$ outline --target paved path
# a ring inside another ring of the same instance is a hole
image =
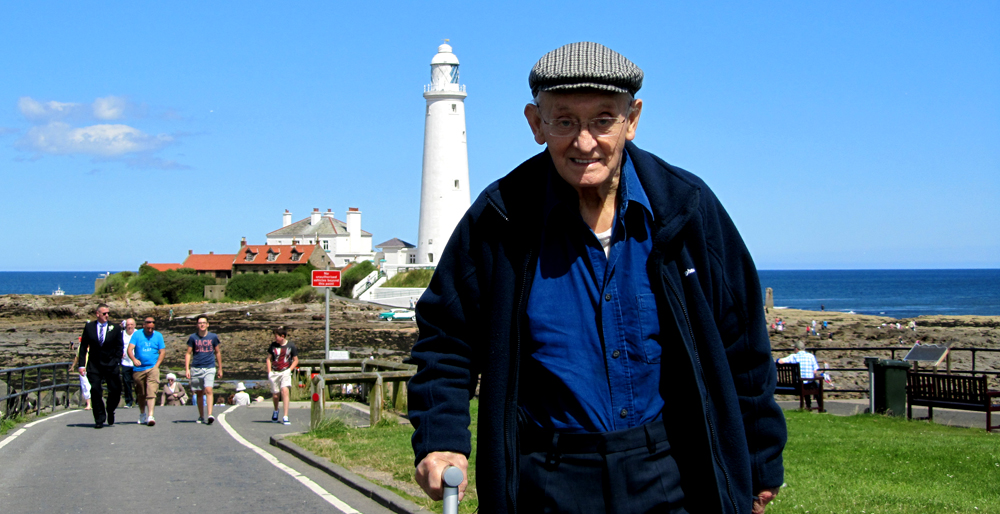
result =
[[[938,424],[983,429],[985,432],[986,422],[986,412],[981,412],[939,408],[935,408],[933,421]],[[824,399],[824,407],[829,414],[841,416],[849,416],[863,413],[869,406],[868,399],[848,400],[834,400]],[[778,403],[783,409],[792,410],[799,408],[799,401],[779,401]],[[913,408],[914,419],[928,416],[928,408],[918,406]],[[993,424],[1000,422],[1000,414],[994,413],[992,419]],[[905,410],[901,415],[905,418]]]
[[[390,511],[327,475],[269,444],[270,435],[307,430],[310,410],[301,408],[290,409],[291,427],[270,422],[270,401],[248,407],[218,407],[216,423],[210,426],[195,423],[197,409],[192,406],[155,408],[156,427],[137,425],[139,409],[117,409],[117,424],[96,431],[90,411],[75,410],[58,413],[25,425],[0,438],[0,513],[65,512],[127,513],[167,511],[207,512],[212,514],[293,512],[298,513],[345,513],[384,514]]]

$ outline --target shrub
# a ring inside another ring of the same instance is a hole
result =
[[[116,273],[108,277],[97,292],[100,295],[112,295],[123,298],[127,295],[129,288],[129,281],[137,275],[129,270],[124,272]]]
[[[394,276],[385,283],[382,287],[406,287],[410,288],[425,287],[429,286],[434,270],[430,269],[418,269],[407,272],[398,274]]]
[[[297,267],[295,272],[279,274],[244,274],[238,275],[229,280],[226,290],[227,298],[243,301],[248,300],[266,301],[290,296],[304,286],[309,284],[308,273],[301,273]]]
[[[215,284],[215,277],[200,275],[193,269],[185,268],[161,272],[147,265],[142,265],[140,269],[139,276],[130,281],[131,288],[139,290],[146,298],[156,304],[194,302],[204,300],[204,286]]]
[[[335,294],[345,297],[351,297],[354,288],[356,284],[369,274],[376,269],[374,264],[369,261],[361,261],[352,265],[343,272],[341,278],[341,287],[335,290]]]
[[[305,285],[294,292],[291,296],[291,301],[294,303],[309,303],[317,300],[320,296],[311,285]]]

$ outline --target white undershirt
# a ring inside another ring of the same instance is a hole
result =
[[[613,226],[607,230],[601,233],[595,233],[606,255],[606,258],[609,258],[611,240],[612,236]]]

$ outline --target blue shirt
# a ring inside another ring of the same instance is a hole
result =
[[[134,367],[134,372],[139,372],[147,370],[154,367],[159,357],[159,351],[166,348],[161,332],[153,331],[152,335],[147,337],[145,330],[137,330],[132,336],[129,344],[135,346],[133,353],[136,358],[140,361],[140,365]]]
[[[207,332],[205,337],[199,337],[197,333],[190,335],[187,344],[192,350],[192,358],[190,363],[190,367],[197,368],[216,368],[215,349],[220,343],[218,336],[212,332]]]
[[[653,220],[649,201],[638,180],[630,158],[626,155],[619,183],[619,198],[608,257],[593,231],[581,219],[576,191],[556,176],[549,180],[547,200],[543,211],[542,244],[527,307],[531,338],[524,353],[519,402],[528,420],[541,427],[567,433],[604,432],[635,427],[661,419],[664,402],[659,392],[661,348],[657,309],[645,265],[652,249],[651,228]]]

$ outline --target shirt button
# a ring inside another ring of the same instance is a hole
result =
[[[620,355],[620,351],[618,350],[614,350],[612,353],[612,357],[614,358],[618,358]]]
[[[628,413],[627,411],[628,410],[623,408],[620,412],[620,417],[622,418],[626,418]]]
[[[611,301],[612,296],[609,292],[609,294],[606,294],[604,298],[607,301]]]

